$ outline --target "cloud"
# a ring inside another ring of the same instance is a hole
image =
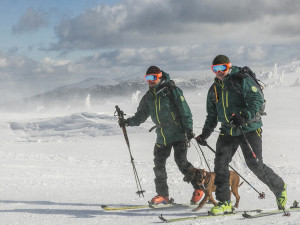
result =
[[[60,60],[46,57],[39,61],[17,55],[22,49],[15,48],[5,54],[0,52],[0,88],[7,86],[8,81],[18,85],[17,90],[22,90],[22,85],[28,87],[28,93],[43,92],[52,88],[82,80],[91,77],[98,77],[127,78],[139,76],[144,73],[150,65],[157,65],[171,74],[180,73],[183,77],[189,72],[198,73],[199,70],[206,70],[210,72],[209,67],[214,57],[219,54],[224,54],[229,56],[234,65],[241,66],[249,66],[253,69],[271,66],[276,62],[285,62],[300,56],[300,32],[298,24],[300,20],[300,1],[292,0],[264,0],[242,1],[230,0],[225,1],[217,0],[163,0],[122,0],[114,5],[101,5],[88,10],[73,18],[65,17],[54,30],[57,40],[47,46],[38,47],[34,45],[28,46],[28,51],[42,50],[44,53],[50,50],[58,53]],[[13,34],[21,34],[36,31],[48,24],[48,14],[42,11],[29,8],[13,28]],[[67,60],[68,54],[81,55],[80,59],[73,61]]]
[[[294,27],[298,22],[300,18],[300,2],[296,0],[275,1],[271,0],[259,1],[261,0],[245,1],[228,0],[225,4],[222,0],[209,1],[211,0],[191,0],[187,1],[177,0],[167,0],[163,1],[155,0],[142,0],[138,1],[130,0],[124,0],[112,6],[104,5],[100,5],[87,11],[76,17],[62,21],[60,25],[55,28],[55,32],[58,39],[57,43],[51,43],[50,50],[64,51],[106,48],[150,47],[193,44],[198,44],[201,42],[215,42],[230,41],[234,43],[244,44],[246,43],[259,44],[259,42],[267,41],[275,43],[279,41],[287,41],[296,36],[299,40],[300,31]],[[280,37],[272,41],[272,35],[277,35]],[[290,18],[286,21],[281,19],[286,17]],[[286,31],[281,35],[280,30]]]
[[[17,35],[15,34],[31,33],[36,31],[43,27],[46,27],[48,24],[48,14],[45,12],[41,10],[36,10],[32,8],[28,8],[27,10],[21,17],[17,23],[17,24],[12,27],[12,34]]]
[[[6,58],[0,58],[0,68],[4,68],[7,67],[8,63]]]

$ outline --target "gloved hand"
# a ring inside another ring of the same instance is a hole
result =
[[[207,144],[206,139],[208,139],[204,136],[206,135],[201,134],[200,135],[196,137],[197,143],[203,146],[206,146]]]
[[[197,143],[203,146],[206,146],[207,144],[206,139],[207,141],[207,139],[210,135],[211,133],[208,129],[204,128],[203,127],[202,134],[200,134],[200,135],[196,137]]]
[[[248,117],[246,113],[244,112],[239,113],[241,114],[232,114],[231,121],[232,125],[233,124],[237,127],[239,127],[245,125],[245,124],[248,119]]]
[[[129,122],[128,119],[121,118],[120,117],[118,122],[120,127],[127,126]]]
[[[195,135],[192,130],[190,130],[186,132],[186,137],[188,140],[189,142],[193,137],[194,139]]]

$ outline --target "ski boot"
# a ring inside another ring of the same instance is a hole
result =
[[[278,207],[279,210],[284,210],[285,208],[286,203],[287,199],[286,185],[284,182],[284,187],[281,193],[277,196],[276,200]]]
[[[204,193],[203,191],[199,189],[195,189],[193,193],[192,200],[191,198],[190,204],[193,205],[197,204],[197,202],[199,202],[202,197]]]
[[[217,206],[212,207],[208,213],[211,215],[216,215],[229,213],[233,213],[234,209],[231,204],[230,201],[227,201],[223,202],[219,202]]]
[[[154,197],[153,197],[151,201],[148,203],[151,205],[164,204],[168,204],[173,203],[174,200],[171,198],[170,200],[168,196],[164,196],[158,195]]]

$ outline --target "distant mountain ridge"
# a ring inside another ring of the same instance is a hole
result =
[[[148,86],[144,80],[117,80],[101,78],[89,78],[79,82],[59,87],[50,91],[17,101],[1,105],[0,109],[17,110],[20,108],[23,110],[40,107],[41,108],[66,107],[67,104],[70,107],[86,104],[86,101],[90,101],[94,104],[101,104],[109,99],[116,99],[130,98],[138,92],[140,93],[144,93],[148,90]],[[177,86],[186,91],[191,91],[211,82],[208,78],[197,79],[195,78],[184,79],[175,78],[174,80]]]
[[[70,108],[78,106],[101,105],[106,102],[113,100],[117,102],[129,100],[133,98],[138,101],[141,96],[148,90],[148,86],[143,79],[127,80],[119,80],[107,78],[89,78],[82,81],[67,85],[62,86],[47,92],[17,101],[0,105],[0,110],[11,111],[30,110],[40,108],[48,109],[55,108]],[[275,85],[288,85],[299,86],[300,68],[300,60],[296,60],[278,67],[275,63],[273,70],[259,74],[255,71],[259,79],[265,82],[267,86],[271,87]],[[213,78],[213,74],[209,74],[206,76],[204,75],[197,78],[193,77],[187,77],[173,78],[177,86],[181,88],[184,92],[191,91],[196,91],[203,87],[211,85]]]

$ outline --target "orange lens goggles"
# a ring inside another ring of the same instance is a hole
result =
[[[158,73],[160,74],[148,74],[144,76],[146,82],[149,83],[151,80],[152,82],[157,80],[158,79],[162,77],[162,72]]]
[[[227,63],[229,64],[222,64],[212,65],[211,68],[214,73],[219,73],[217,72],[225,73],[230,69],[232,65],[230,64],[232,63]]]

